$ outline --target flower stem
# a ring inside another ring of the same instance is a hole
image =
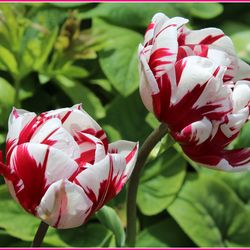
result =
[[[33,241],[31,247],[40,247],[47,232],[49,225],[48,225],[42,221],[41,222],[36,233]]]
[[[136,236],[136,217],[137,219],[136,202],[137,192],[138,188],[141,169],[142,169],[150,153],[155,146],[163,137],[167,132],[168,128],[165,124],[160,124],[160,126],[153,131],[147,138],[140,149],[135,167],[129,181],[127,197],[127,234],[126,243],[128,247],[133,247],[135,246]]]

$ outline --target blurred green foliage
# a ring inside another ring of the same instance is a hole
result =
[[[158,123],[152,115],[148,113],[141,102],[138,92],[139,79],[137,69],[137,46],[142,41],[145,30],[155,12],[162,12],[170,16],[182,16],[190,19],[190,27],[201,28],[212,26],[222,28],[233,40],[239,56],[250,63],[250,4],[235,3],[143,3],[53,3],[15,4],[0,4],[0,147],[3,151],[7,128],[8,116],[13,106],[38,112],[69,106],[82,101],[84,107],[100,124],[106,131],[110,140],[124,139],[142,142]],[[137,247],[176,247],[180,246],[219,247],[249,247],[250,221],[250,173],[230,174],[201,168],[184,156],[179,147],[166,137],[153,151],[148,162],[143,171],[138,194],[138,227]],[[123,245],[125,236],[123,230],[126,226],[125,199],[125,188],[119,195],[85,225],[77,229],[59,230],[50,228],[43,246],[80,247],[111,247]],[[2,178],[0,181],[0,246],[17,247],[29,246],[35,233],[39,220],[24,212],[10,196]],[[249,123],[233,145],[237,147],[250,147]]]

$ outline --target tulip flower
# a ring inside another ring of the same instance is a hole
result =
[[[6,164],[0,163],[0,172],[4,177],[12,196],[25,210],[39,218],[46,223],[57,228],[70,228],[82,225],[93,213],[99,209],[119,192],[131,174],[137,158],[138,144],[127,141],[119,141],[108,144],[107,136],[100,126],[78,104],[70,108],[63,108],[43,113],[38,116],[34,113],[14,108],[9,118],[9,129],[6,144]]]
[[[143,103],[149,111],[154,113],[158,120],[166,124],[172,137],[179,143],[188,157],[202,165],[227,171],[236,171],[250,168],[250,149],[242,149],[228,150],[227,146],[239,135],[241,127],[249,120],[250,82],[250,67],[236,56],[232,40],[219,29],[215,28],[207,28],[199,30],[191,30],[185,26],[189,20],[179,17],[170,18],[159,12],[153,18],[147,29],[143,45],[139,45],[140,77],[140,92]]]

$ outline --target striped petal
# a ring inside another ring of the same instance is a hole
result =
[[[182,40],[182,44],[178,44],[181,45],[201,44],[208,45],[212,45],[217,47],[220,48],[226,52],[231,55],[235,55],[235,50],[232,41],[229,37],[224,34],[222,30],[215,28],[204,28],[206,29],[196,30],[189,30],[183,37],[185,38]]]
[[[126,166],[126,159],[118,154],[108,154],[103,160],[98,162],[92,166],[93,165],[88,165],[88,167],[77,176],[73,182],[81,186],[89,198],[93,203],[93,205],[91,209],[91,213],[95,212],[103,206],[107,202],[115,196],[121,189],[124,184],[124,178]]]
[[[57,149],[50,147],[46,145],[38,144],[26,143],[15,147],[11,156],[9,168],[14,174],[10,179],[14,187],[16,195],[19,201],[26,210],[32,213],[35,211],[35,207],[39,204],[42,197],[48,186],[54,182],[61,179],[66,178],[70,178],[73,173],[77,170],[78,166],[76,162],[71,159],[65,154],[61,151]]]
[[[135,165],[138,153],[139,145],[139,143],[132,142],[128,141],[120,140],[109,144],[109,152],[112,153],[116,153],[125,158],[126,162],[126,167],[125,172],[124,172],[126,176],[126,180],[129,178],[132,172]]]
[[[202,143],[208,139],[212,134],[212,130],[213,128],[212,124],[208,119],[204,117],[201,121],[198,121],[191,124],[185,127],[180,133],[181,134],[175,133],[173,133],[173,137],[176,138],[174,139],[181,143],[190,144],[194,146]]]
[[[176,65],[176,83],[177,85],[175,91],[172,96],[171,100],[173,104],[178,103],[186,95],[196,87],[201,86],[206,83],[212,78],[216,77],[217,73],[221,71],[223,67],[206,58],[195,56],[191,56],[179,61]],[[222,86],[222,81],[221,84]]]
[[[87,196],[81,187],[66,180],[59,180],[51,185],[43,196],[39,205],[36,209],[36,215],[48,224],[54,227],[63,229],[77,227],[84,223],[90,211],[92,204],[91,200]]]
[[[105,158],[106,154],[105,146],[101,140],[91,135],[86,133],[79,132],[75,135],[75,139],[79,147],[80,152],[80,156],[78,160],[76,161],[80,164],[84,163],[89,163],[93,164]]]
[[[74,139],[69,133],[67,130],[62,127],[62,125],[61,121],[57,118],[53,118],[48,120],[37,129],[33,135],[30,140],[31,143],[44,144],[51,146],[58,149],[67,154],[70,158],[75,159],[79,158],[80,154],[80,151],[78,146]]]
[[[7,158],[9,158],[8,155],[18,143],[19,137],[22,130],[30,124],[30,123],[36,116],[36,114],[32,112],[29,112],[25,110],[13,108],[13,109],[10,115],[8,123],[8,132],[6,140],[6,146]]]

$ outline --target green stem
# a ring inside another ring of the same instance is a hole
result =
[[[36,233],[33,241],[31,247],[40,247],[47,232],[49,225],[48,225],[42,221],[41,222]]]
[[[20,79],[16,78],[15,81],[14,85],[15,87],[15,92],[14,105],[16,108],[20,108],[20,100],[19,96],[20,92]]]
[[[128,188],[127,199],[127,234],[126,243],[128,247],[133,247],[135,246],[136,236],[136,220],[137,216],[136,203],[137,192],[138,188],[141,169],[142,169],[150,153],[155,146],[163,137],[167,132],[167,126],[164,124],[162,124],[152,132],[147,138],[141,147],[138,155],[137,162],[136,164],[129,182]]]

